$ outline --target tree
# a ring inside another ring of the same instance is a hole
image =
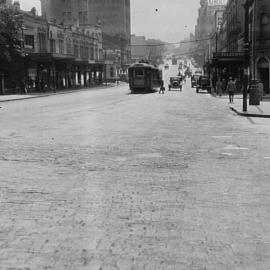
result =
[[[20,53],[22,42],[20,38],[20,31],[23,25],[23,16],[14,10],[10,8],[0,8],[0,62],[4,64],[10,64],[14,58],[18,58],[20,55]]]

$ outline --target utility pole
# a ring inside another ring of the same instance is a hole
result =
[[[250,4],[249,0],[246,0],[245,5],[244,3],[245,13],[245,20],[244,39],[244,79],[243,98],[243,112],[247,112],[247,99],[248,87],[249,75],[250,55],[249,33],[249,10]]]

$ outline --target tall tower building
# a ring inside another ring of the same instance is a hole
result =
[[[43,17],[50,21],[56,20],[59,24],[61,21],[62,12],[61,7],[61,1],[45,0],[41,0],[41,8]]]

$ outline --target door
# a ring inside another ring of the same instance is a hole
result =
[[[266,94],[269,94],[269,68],[262,68],[260,69],[259,69],[261,81],[262,81],[264,86],[264,90]]]
[[[264,86],[264,92],[267,94],[269,94],[269,63],[267,59],[265,58],[261,58],[258,62],[258,68],[259,78],[262,82]]]

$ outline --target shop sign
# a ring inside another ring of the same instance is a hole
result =
[[[214,58],[230,58],[234,57],[235,58],[240,58],[244,56],[244,53],[242,52],[217,52],[219,53],[214,53]]]
[[[208,0],[208,6],[225,6],[227,4],[227,0]]]

